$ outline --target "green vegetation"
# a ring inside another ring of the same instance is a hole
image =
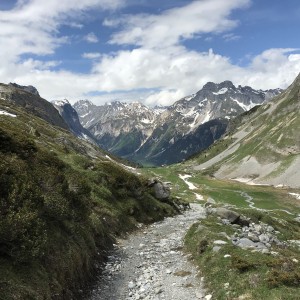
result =
[[[225,236],[232,236],[235,231],[234,226],[222,224],[217,217],[211,215],[206,219],[202,220],[192,226],[185,237],[185,250],[190,252],[201,273],[199,277],[204,275],[206,286],[215,299],[299,299],[300,275],[300,251],[299,247],[290,245],[286,247],[273,246],[272,250],[278,254],[265,254],[242,249],[232,244]],[[294,219],[300,212],[299,201],[290,196],[289,192],[300,192],[284,188],[278,189],[268,186],[253,186],[231,181],[223,181],[191,171],[186,164],[179,164],[163,168],[151,168],[142,170],[149,175],[161,177],[172,183],[174,194],[192,202],[196,201],[195,193],[201,194],[205,200],[211,198],[216,202],[216,206],[228,205],[241,214],[255,223],[262,222],[271,226],[278,232],[277,236],[280,241],[300,240],[300,225]],[[184,181],[179,178],[179,174],[192,174],[188,181],[196,186],[196,190],[189,190]],[[228,242],[217,252],[213,251],[215,240],[223,240]],[[248,207],[252,203],[255,208]]]
[[[299,292],[300,278],[299,266],[300,256],[299,249],[287,248],[272,248],[278,255],[268,255],[239,248],[229,242],[225,245],[217,252],[212,251],[214,240],[226,240],[224,237],[224,232],[228,235],[233,235],[233,230],[231,225],[221,225],[215,217],[210,216],[206,219],[193,225],[186,236],[185,241],[186,249],[191,252],[195,261],[200,267],[201,272],[204,277],[208,289],[213,292],[213,298],[218,299],[298,299]],[[272,224],[276,226],[280,226],[276,219],[272,219]],[[299,225],[297,235],[300,238]]]
[[[15,114],[16,118],[0,116],[0,299],[70,299],[75,296],[74,291],[79,289],[92,276],[94,259],[102,259],[116,237],[136,228],[137,222],[149,223],[175,213],[174,208],[168,204],[157,200],[152,190],[147,187],[147,179],[127,171],[117,162],[112,162],[98,148],[77,139],[66,131],[50,125],[44,121],[27,113],[7,101],[0,101],[0,108]]]

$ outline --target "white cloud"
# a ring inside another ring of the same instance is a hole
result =
[[[117,44],[133,44],[137,48],[130,50],[122,50],[106,54],[94,52],[83,53],[81,57],[92,60],[93,68],[89,74],[80,74],[64,70],[53,71],[53,67],[58,67],[60,62],[51,59],[43,61],[35,59],[20,60],[21,55],[27,53],[42,55],[54,53],[56,48],[69,41],[67,37],[60,36],[59,31],[61,24],[72,24],[85,11],[91,8],[112,9],[122,4],[121,0],[84,0],[75,5],[73,0],[56,0],[48,1],[33,0],[29,1],[20,1],[18,6],[10,11],[0,11],[0,82],[15,82],[26,85],[35,85],[42,96],[49,100],[67,98],[73,101],[86,98],[90,91],[100,91],[111,92],[99,96],[87,97],[99,103],[116,99],[144,99],[144,103],[167,105],[184,96],[196,92],[208,81],[220,82],[224,80],[232,80],[235,84],[247,85],[264,89],[288,86],[300,71],[300,55],[297,49],[269,49],[251,59],[249,65],[244,67],[233,64],[228,57],[215,53],[211,50],[202,52],[192,51],[183,46],[181,41],[203,33],[222,33],[222,37],[234,38],[234,34],[226,31],[238,25],[237,21],[231,19],[230,14],[233,9],[244,7],[249,4],[249,0],[212,0],[194,1],[183,7],[165,11],[158,15],[128,16],[120,20],[107,20],[103,23],[113,29],[121,23],[124,27],[112,36],[111,42]]]
[[[113,9],[123,4],[125,0],[90,0],[80,1],[75,4],[73,0],[53,0],[49,1],[31,0],[19,0],[16,5],[12,10],[4,11],[0,11],[0,57],[8,61],[17,62],[20,55],[27,53],[39,55],[45,55],[54,53],[55,49],[68,41],[67,37],[60,36],[59,31],[59,27],[63,24],[72,24],[72,21],[77,20],[84,12],[93,8],[106,9]]]
[[[94,71],[95,76],[101,78],[101,89],[111,91],[118,89],[130,90],[141,87],[148,88],[161,88],[160,92],[148,96],[145,100],[147,104],[170,104],[181,97],[196,92],[208,81],[219,82],[226,80],[232,80],[234,84],[248,85],[258,89],[266,89],[279,87],[284,88],[290,84],[300,71],[300,55],[290,53],[295,49],[270,49],[256,56],[252,59],[247,67],[243,67],[233,64],[229,58],[216,54],[212,51],[200,53],[194,51],[190,51],[182,47],[175,47],[162,50],[154,50],[141,48],[130,51],[120,51],[118,54],[104,57],[99,63],[95,64]]]
[[[118,21],[110,20],[105,20],[104,25],[111,26],[118,26],[120,23],[124,29],[119,32],[114,34],[110,42],[113,44],[131,44],[151,48],[155,47],[162,48],[174,45],[178,45],[182,39],[189,39],[194,37],[198,34],[209,33],[213,32],[218,33],[227,31],[237,26],[238,22],[230,18],[231,12],[235,9],[245,7],[250,4],[250,0],[203,0],[201,1],[194,1],[183,7],[170,9],[159,15],[148,15],[144,14],[138,15],[129,15]]]
[[[98,43],[99,41],[98,37],[94,34],[96,33],[91,32],[84,37],[84,38],[87,42],[92,43]]]

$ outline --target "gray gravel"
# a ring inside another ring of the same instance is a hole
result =
[[[138,232],[131,235],[128,239],[119,241],[115,248],[114,254],[110,256],[104,271],[99,278],[97,283],[87,300],[133,300],[144,299],[167,300],[174,299],[178,300],[211,299],[211,295],[207,295],[203,286],[203,278],[200,277],[196,268],[189,260],[187,255],[182,252],[183,243],[183,239],[189,227],[200,218],[206,218],[205,209],[198,204],[192,204],[191,209],[184,213],[173,218],[167,218],[162,221],[143,228]]]

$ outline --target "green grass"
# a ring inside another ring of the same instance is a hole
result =
[[[233,232],[231,225],[219,225],[218,220],[211,216],[206,219],[193,225],[188,232],[185,238],[185,242],[186,250],[192,254],[195,261],[199,266],[201,274],[205,279],[206,286],[210,291],[215,299],[238,299],[239,296],[244,296],[244,299],[265,299],[269,300],[278,299],[298,299],[300,279],[299,264],[291,259],[296,259],[300,261],[300,256],[299,249],[288,249],[274,248],[273,250],[279,253],[277,256],[262,254],[257,252],[253,252],[236,247],[230,242],[223,246],[219,252],[212,252],[214,240],[226,240],[221,232],[231,235]],[[274,219],[272,225],[280,226]],[[225,284],[229,284],[228,289],[223,288]],[[223,257],[229,253],[230,257]],[[286,265],[287,270],[282,269]]]
[[[70,299],[76,296],[73,292],[79,289],[91,278],[95,259],[103,259],[103,254],[112,244],[115,238],[135,229],[138,222],[150,223],[175,214],[175,209],[170,204],[159,201],[154,197],[154,191],[147,186],[147,178],[133,174],[105,157],[106,153],[93,145],[84,142],[67,132],[25,112],[20,108],[7,101],[0,101],[0,108],[17,115],[16,119],[5,116],[0,116],[0,273],[0,299]]]
[[[193,260],[199,267],[201,274],[205,279],[206,286],[215,299],[238,299],[239,295],[247,299],[264,299],[268,300],[279,299],[299,299],[300,275],[299,269],[300,257],[300,249],[295,247],[284,248],[272,247],[274,251],[278,252],[278,256],[256,253],[236,247],[230,242],[221,248],[219,252],[212,252],[214,240],[227,240],[224,236],[224,232],[230,236],[235,232],[231,225],[224,226],[214,216],[210,216],[193,225],[188,232],[185,238],[185,250],[192,254]],[[262,222],[270,225],[280,232],[277,236],[280,240],[285,241],[293,239],[300,239],[300,224],[293,219],[300,213],[300,202],[290,196],[289,192],[300,192],[285,188],[279,189],[268,186],[252,186],[233,181],[223,181],[191,171],[186,165],[179,164],[163,168],[156,168],[142,169],[147,175],[158,176],[178,187],[174,192],[185,200],[196,201],[194,192],[201,194],[205,199],[212,198],[216,201],[216,206],[228,205],[232,206],[234,210],[249,218],[255,223]],[[182,174],[189,174],[193,175],[187,180],[197,186],[196,190],[188,190],[187,186],[177,175]],[[253,198],[254,206],[260,210],[250,208],[243,193],[245,193]],[[229,282],[229,289],[223,288]],[[286,213],[285,210],[291,211],[291,215]],[[224,258],[227,253],[232,257]],[[298,264],[293,259],[299,260]]]

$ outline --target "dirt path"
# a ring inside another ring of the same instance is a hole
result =
[[[203,280],[197,276],[198,272],[194,265],[189,262],[187,254],[182,253],[183,239],[189,227],[196,221],[201,218],[205,218],[205,210],[198,204],[191,204],[191,209],[185,213],[172,218],[167,218],[163,221],[141,229],[141,231],[130,236],[128,239],[120,241],[113,254],[110,258],[91,295],[85,299],[92,300],[125,300],[129,299],[134,300],[143,299],[168,300],[175,299],[180,300],[211,299],[211,295],[206,295],[203,286]]]

